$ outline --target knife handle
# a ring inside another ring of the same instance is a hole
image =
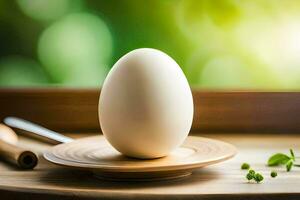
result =
[[[38,162],[38,158],[36,154],[29,150],[17,146],[17,137],[13,130],[6,126],[2,124],[0,124],[0,132],[1,136],[0,143],[0,158],[3,160],[15,165],[20,168],[25,169],[32,169],[36,166]]]

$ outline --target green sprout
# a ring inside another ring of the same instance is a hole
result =
[[[293,160],[289,160],[286,164],[286,170],[289,172],[291,169],[293,165]]]
[[[293,160],[294,161],[295,161],[295,157],[294,153],[292,149],[290,149],[290,153],[291,157]]]
[[[247,170],[250,169],[250,165],[247,163],[243,163],[241,166],[242,171],[243,170]]]
[[[247,172],[246,178],[248,181],[252,180],[254,177],[252,174],[248,173]]]
[[[254,175],[254,179],[257,183],[261,183],[259,182],[263,181],[264,177],[259,173],[257,173]]]
[[[256,172],[252,169],[251,168],[248,172],[248,173],[253,175],[254,176]]]
[[[250,169],[246,175],[246,179],[249,181],[253,180],[257,183],[261,183],[259,182],[263,181],[264,177],[259,173],[257,173],[252,169]]]
[[[255,171],[251,169],[250,169],[247,174],[246,177],[247,180],[249,181],[253,179],[254,179],[255,173]]]
[[[291,171],[292,167],[295,166],[299,166],[294,164],[294,163],[296,159],[295,155],[292,149],[290,149],[290,155],[288,155],[281,153],[277,153],[271,156],[268,161],[268,166],[274,166],[285,165],[288,172]]]
[[[270,175],[273,179],[274,178],[277,176],[277,172],[275,171],[271,171]]]
[[[290,170],[294,167],[300,167],[300,164],[297,164],[296,162],[296,158],[299,158],[295,156],[293,149],[289,149],[290,155],[287,155],[283,153],[277,153],[271,156],[268,161],[268,166],[274,166],[285,165],[287,172],[292,171]],[[248,163],[244,163],[241,165],[241,169],[243,170],[247,169],[248,171],[248,173],[246,175],[246,179],[249,181],[253,180],[257,183],[259,183],[263,181],[264,180],[264,176],[261,174],[256,172],[252,169],[250,169],[250,165]],[[272,172],[271,170],[270,176],[273,178],[277,177],[277,172],[273,170]]]

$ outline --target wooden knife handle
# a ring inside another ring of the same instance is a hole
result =
[[[38,162],[38,158],[35,153],[32,152],[28,150],[21,148],[17,146],[18,138],[16,134],[12,129],[7,126],[3,125],[5,124],[0,124],[0,159],[4,160],[18,166],[19,167],[23,169],[30,169],[34,168],[37,164]]]
[[[15,145],[11,144],[8,143],[2,140],[0,140],[0,158],[13,164],[23,169],[32,169],[36,166],[38,162],[38,158],[35,153],[31,152],[33,151],[26,150]]]

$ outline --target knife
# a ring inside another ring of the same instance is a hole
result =
[[[61,143],[65,143],[72,142],[74,139],[71,138],[63,135],[59,133],[48,129],[44,127],[39,125],[20,118],[14,117],[7,117],[4,119],[4,123],[9,126],[13,128],[15,128],[27,131],[35,134],[43,138],[49,139],[56,142]]]

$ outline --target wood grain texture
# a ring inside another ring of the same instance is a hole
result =
[[[214,140],[206,138],[189,136],[181,147],[178,148],[169,155],[165,157],[154,159],[137,159],[124,156],[114,149],[103,136],[96,136],[94,137],[88,137],[63,144],[57,145],[44,153],[44,158],[52,163],[71,168],[86,170],[91,171],[99,177],[111,180],[128,181],[144,181],[163,180],[179,178],[190,175],[194,171],[200,168],[227,160],[233,157],[237,152],[235,147],[230,144],[218,140]]]
[[[37,156],[32,152],[29,150],[21,148],[18,145],[18,139],[17,135],[12,129],[7,126],[3,124],[0,124],[0,155],[1,159],[23,169],[30,169],[34,168],[37,164],[38,160]]]
[[[49,128],[59,131],[68,130],[73,131],[94,130],[98,130],[100,129],[98,121],[97,107],[98,105],[99,91],[90,89],[64,89],[49,88],[45,89],[0,89],[0,120],[2,120],[8,116],[14,116],[23,118],[30,121],[36,122]]]
[[[300,120],[299,116],[300,110],[300,92],[220,92],[209,92],[197,90],[193,90],[195,110],[192,131],[205,132],[253,132],[257,131],[262,132],[282,132],[286,131],[293,132],[300,132]],[[72,131],[79,132],[100,130],[98,119],[98,106],[99,90],[95,89],[70,89],[46,88],[44,89],[0,89],[0,120],[7,116],[17,116],[40,124],[57,131]]]
[[[1,159],[14,165],[22,169],[31,169],[35,167],[37,165],[38,161],[38,157],[32,151],[25,149],[19,147],[19,146],[8,143],[2,140],[0,140],[0,155]]]
[[[195,108],[195,113],[194,117],[193,130],[215,132],[213,131],[226,132],[288,132],[300,132],[300,119],[299,115],[300,111],[300,92],[204,92],[196,91],[193,93]]]
[[[89,173],[56,166],[42,160],[35,170],[27,171],[22,171],[0,162],[0,194],[2,199],[137,199],[203,199],[207,200],[214,199],[253,199],[257,200],[278,199],[284,200],[291,199],[300,199],[300,168],[295,168],[290,172],[286,172],[284,167],[280,167],[270,168],[265,165],[267,158],[272,154],[276,152],[284,152],[288,153],[288,148],[294,148],[296,155],[300,153],[300,135],[292,134],[294,135],[264,134],[253,133],[251,134],[215,134],[201,135],[221,140],[231,143],[238,147],[239,154],[234,158],[226,162],[202,168],[194,172],[191,176],[178,180],[154,182],[114,182],[99,180]],[[261,184],[248,183],[245,178],[246,171],[240,170],[240,165],[244,162],[249,162],[254,170],[262,173],[266,178]],[[21,138],[20,142],[23,147],[30,147],[41,153],[51,146],[26,138]],[[278,176],[274,179],[269,176],[271,170],[278,170]],[[75,134],[76,137],[84,136],[84,134]]]

